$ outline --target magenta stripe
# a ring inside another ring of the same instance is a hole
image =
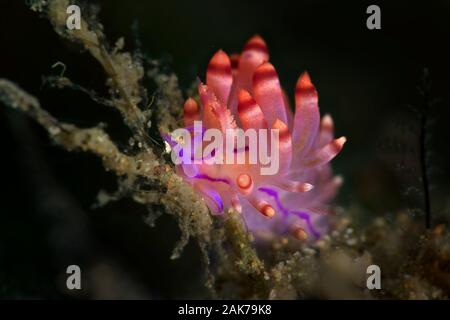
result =
[[[223,178],[215,178],[208,176],[210,175],[202,174],[197,174],[197,175],[193,177],[199,179],[204,179],[213,182],[222,182],[227,184],[231,184],[230,183],[227,179]]]
[[[296,216],[305,221],[311,233],[317,238],[321,236],[320,232],[318,232],[312,224],[310,215],[306,212],[296,211],[291,211],[284,207],[280,199],[279,200],[279,195],[277,191],[273,189],[264,187],[259,187],[258,190],[267,194],[272,197],[275,201],[277,206],[283,213],[285,217],[290,214],[296,215]]]

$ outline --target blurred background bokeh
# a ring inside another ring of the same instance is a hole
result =
[[[204,79],[205,66],[215,51],[222,49],[229,53],[239,52],[248,38],[259,33],[268,43],[272,62],[276,67],[282,83],[291,98],[297,77],[305,70],[309,72],[319,92],[321,113],[331,113],[335,121],[337,136],[344,135],[349,139],[343,151],[333,162],[335,172],[344,175],[345,183],[336,201],[340,207],[361,213],[359,220],[369,220],[379,216],[388,217],[411,206],[421,206],[420,201],[413,203],[403,196],[419,173],[416,169],[414,150],[418,139],[417,123],[406,105],[421,104],[418,90],[423,68],[428,68],[432,82],[432,94],[442,102],[432,111],[436,121],[430,128],[432,158],[432,207],[435,220],[448,218],[450,165],[449,130],[448,125],[450,93],[450,2],[442,0],[424,2],[394,1],[243,1],[107,0],[98,2],[101,9],[99,15],[110,43],[124,36],[127,50],[136,49],[136,36],[144,52],[152,58],[161,60],[166,72],[176,72],[183,90],[187,90],[198,76]],[[0,298],[204,298],[203,273],[198,247],[192,241],[179,260],[170,260],[171,251],[179,237],[177,225],[169,215],[161,215],[153,229],[143,222],[148,211],[126,198],[100,209],[92,209],[98,190],[115,191],[115,175],[104,171],[100,159],[88,154],[67,152],[51,144],[44,130],[24,116],[1,106],[0,110],[2,189],[0,196]],[[39,98],[44,108],[62,120],[86,127],[105,121],[109,134],[125,147],[128,132],[115,111],[96,104],[79,92],[54,90],[42,85],[42,76],[60,73],[50,67],[59,60],[67,66],[65,75],[83,86],[104,92],[104,75],[96,62],[78,47],[61,40],[54,32],[48,21],[29,11],[23,0],[0,1],[0,77],[10,79]],[[70,264],[80,265],[83,273],[83,290],[74,293],[65,290],[65,268]],[[377,3],[381,8],[382,30],[366,29],[366,7]],[[410,168],[404,172],[395,168],[404,165]]]

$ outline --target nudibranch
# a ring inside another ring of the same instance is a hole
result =
[[[328,229],[325,216],[330,210],[328,203],[334,196],[342,181],[341,177],[333,175],[329,162],[340,152],[346,140],[345,136],[334,140],[333,133],[333,122],[330,115],[320,116],[318,105],[318,94],[307,72],[300,75],[295,90],[295,114],[291,110],[288,99],[280,84],[276,70],[269,60],[268,50],[265,41],[259,36],[254,36],[246,44],[241,54],[228,55],[220,49],[212,58],[207,68],[205,84],[199,81],[198,87],[199,103],[192,98],[188,98],[184,105],[184,122],[186,129],[192,131],[195,123],[201,120],[202,132],[193,135],[192,140],[202,140],[205,130],[216,129],[223,133],[227,130],[274,129],[278,132],[279,169],[275,175],[262,175],[260,169],[261,165],[247,162],[251,155],[248,147],[233,152],[245,154],[245,163],[214,163],[202,161],[186,164],[177,164],[178,173],[199,192],[213,213],[219,214],[230,208],[234,208],[242,214],[248,229],[255,234],[285,235],[289,234],[300,240],[315,239]],[[167,135],[165,140],[173,147],[181,142]],[[210,156],[216,156],[222,150],[215,150]]]

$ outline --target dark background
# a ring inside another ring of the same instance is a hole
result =
[[[334,171],[343,175],[346,182],[335,203],[352,212],[358,211],[358,221],[380,216],[391,218],[395,212],[422,204],[404,198],[405,190],[414,185],[418,177],[416,157],[405,151],[416,147],[418,131],[407,104],[421,104],[417,89],[424,66],[429,69],[433,85],[433,95],[442,101],[434,110],[435,122],[429,129],[433,134],[429,149],[433,152],[431,169],[433,214],[436,221],[448,218],[450,158],[448,119],[449,115],[450,51],[450,3],[444,0],[416,2],[406,1],[254,1],[163,1],[100,1],[100,18],[110,43],[124,35],[129,50],[134,48],[132,25],[137,22],[143,49],[153,58],[162,59],[165,68],[178,74],[182,89],[188,89],[197,76],[203,77],[205,68],[212,54],[220,48],[229,53],[239,52],[248,38],[258,32],[268,43],[272,62],[276,67],[282,83],[292,98],[296,79],[302,71],[308,70],[319,92],[321,112],[333,114],[338,136],[345,135],[348,141],[343,151],[333,162]],[[143,222],[147,210],[125,199],[101,209],[90,209],[100,188],[114,192],[115,180],[113,175],[104,171],[100,160],[88,154],[66,152],[52,145],[43,129],[20,114],[1,106],[0,111],[1,162],[0,225],[0,298],[48,298],[71,297],[94,298],[192,298],[205,296],[198,248],[191,242],[180,259],[172,261],[168,258],[180,234],[171,216],[163,215],[152,229]],[[59,91],[43,86],[41,76],[59,73],[50,67],[59,60],[67,65],[66,75],[78,84],[104,92],[104,75],[96,62],[78,47],[58,38],[48,22],[29,10],[22,1],[5,0],[0,2],[0,77],[9,78],[40,99],[43,106],[59,119],[88,127],[100,122],[108,122],[107,131],[125,147],[127,132],[116,112],[94,103],[80,93],[67,90]],[[66,266],[70,264],[80,265],[83,272],[83,290],[75,293],[64,290]],[[382,8],[382,30],[366,29],[366,7],[376,3]],[[407,163],[409,174],[394,169],[401,163]]]

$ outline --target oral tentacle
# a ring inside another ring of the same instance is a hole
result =
[[[316,167],[320,167],[332,160],[342,149],[346,141],[345,136],[340,138],[336,139],[317,150],[309,157],[304,160],[302,164],[305,167],[312,168]]]
[[[256,102],[249,92],[245,90],[240,90],[238,98],[239,101],[238,106],[238,113],[240,121],[244,130],[253,129],[257,130],[262,129],[267,129],[267,124],[264,115],[260,107]]]
[[[291,164],[292,158],[292,141],[290,132],[286,123],[277,118],[273,124],[272,129],[278,130],[279,134],[278,140],[279,158],[279,171],[284,172],[289,169]]]
[[[260,105],[266,119],[268,126],[272,126],[274,122],[278,119],[287,124],[287,116],[284,104],[284,100],[279,81],[276,71],[272,64],[266,62],[257,68],[253,77],[253,91],[256,102]]]
[[[227,103],[231,88],[233,80],[232,75],[231,62],[227,54],[223,51],[219,50],[213,57],[210,61],[207,69],[206,78],[206,84],[212,88],[215,93],[217,97],[223,104]]]
[[[295,94],[295,112],[293,132],[293,140],[297,151],[301,154],[306,154],[313,144],[318,133],[320,120],[317,91],[312,83],[308,73],[304,72],[299,78],[296,85]]]

